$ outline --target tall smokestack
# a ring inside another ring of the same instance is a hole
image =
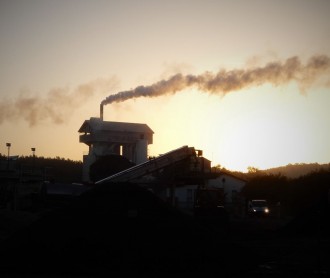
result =
[[[100,118],[103,122],[103,111],[104,107],[102,102],[100,105]]]

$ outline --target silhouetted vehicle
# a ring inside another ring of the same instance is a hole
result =
[[[248,202],[248,214],[253,216],[265,216],[269,215],[270,212],[267,201],[265,200],[252,200]]]

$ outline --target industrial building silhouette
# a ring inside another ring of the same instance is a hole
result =
[[[100,118],[93,117],[88,120],[86,119],[78,131],[80,135],[79,139],[81,143],[85,143],[89,148],[88,154],[83,156],[83,181],[90,181],[89,172],[90,166],[99,158],[109,155],[121,155],[135,164],[140,164],[148,160],[148,145],[153,143],[153,135],[154,133],[148,125],[139,123],[116,122],[110,121],[104,121],[101,116]]]

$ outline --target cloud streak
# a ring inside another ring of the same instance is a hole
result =
[[[108,104],[116,102],[122,102],[131,99],[143,97],[155,97],[174,94],[188,88],[194,87],[203,92],[214,94],[226,94],[231,92],[253,87],[260,86],[267,83],[277,86],[284,85],[292,81],[297,82],[301,91],[305,90],[315,82],[320,77],[329,73],[330,67],[330,57],[323,55],[312,56],[304,65],[297,56],[286,59],[284,62],[278,61],[271,62],[261,67],[254,67],[230,70],[222,69],[215,73],[208,72],[198,75],[189,75],[176,74],[167,79],[164,79],[148,86],[139,86],[131,90],[119,92],[105,98],[101,103],[102,106]],[[108,79],[98,79],[82,84],[71,90],[67,88],[56,88],[49,91],[43,97],[26,93],[21,93],[18,97],[9,99],[4,99],[0,101],[0,124],[6,121],[15,121],[23,119],[32,127],[44,122],[49,121],[55,124],[64,124],[70,117],[80,106],[85,104],[95,96],[96,92],[103,93],[114,88],[117,82],[114,77]],[[326,80],[325,86],[330,86],[330,81]]]
[[[103,93],[109,89],[113,89],[116,83],[115,78],[103,79],[100,78],[77,86],[75,89],[71,90],[67,88],[56,88],[48,91],[46,95],[42,97],[38,95],[33,95],[26,93],[28,92],[22,93],[17,97],[12,99],[5,99],[0,101],[0,124],[6,121],[16,121],[22,119],[28,122],[31,127],[46,121],[49,121],[55,124],[64,124],[79,107],[87,102],[94,97],[97,92]]]
[[[330,58],[325,55],[312,56],[304,65],[297,56],[289,58],[283,62],[279,61],[269,62],[265,66],[242,69],[238,69],[230,70],[222,69],[216,73],[206,72],[199,75],[187,75],[177,74],[148,86],[139,86],[134,89],[117,93],[107,97],[101,102],[101,106],[115,102],[122,102],[130,99],[144,97],[156,97],[165,95],[174,94],[187,88],[194,87],[203,92],[215,94],[225,94],[230,92],[258,86],[268,83],[277,86],[284,85],[292,81],[298,82],[301,92],[307,88],[321,76],[329,72],[330,66]]]

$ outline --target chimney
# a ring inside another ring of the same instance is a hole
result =
[[[100,107],[100,118],[103,122],[103,105],[101,102]]]

